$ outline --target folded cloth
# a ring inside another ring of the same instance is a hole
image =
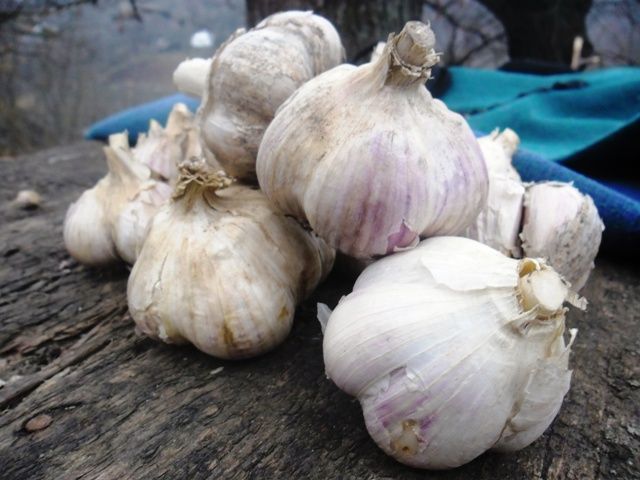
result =
[[[149,126],[149,120],[154,119],[164,125],[173,106],[177,103],[185,103],[193,113],[198,107],[201,100],[182,94],[176,94],[133,107],[119,112],[109,116],[93,124],[87,128],[84,133],[84,138],[106,141],[110,134],[128,131],[130,144],[135,144],[139,133],[147,133]]]
[[[521,147],[513,162],[525,181],[554,180],[572,182],[583,192],[592,197],[606,226],[602,248],[629,258],[640,259],[640,179],[636,171],[637,139],[640,134],[640,68],[619,68],[577,73],[542,76],[509,72],[453,67],[448,70],[446,86],[439,95],[449,108],[464,115],[476,132],[489,132],[496,128],[513,128],[521,138]],[[105,139],[112,133],[128,130],[132,144],[140,132],[146,132],[151,117],[164,124],[173,104],[183,102],[195,111],[200,101],[180,94],[135,107],[113,115],[89,127],[85,134],[86,138]]]

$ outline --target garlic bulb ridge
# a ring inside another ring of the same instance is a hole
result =
[[[169,343],[191,343],[204,352],[218,357],[231,359],[255,356],[274,348],[282,342],[291,328],[296,304],[312,291],[328,272],[333,264],[334,253],[322,240],[304,229],[294,220],[275,211],[259,190],[232,183],[227,176],[210,171],[203,162],[194,160],[183,164],[173,201],[161,208],[152,221],[140,255],[132,270],[128,285],[128,302],[131,315],[143,333]]]
[[[255,159],[263,133],[279,106],[303,83],[322,72],[341,63],[344,58],[344,52],[337,32],[327,20],[310,12],[290,11],[269,16],[249,32],[238,31],[218,49],[213,58],[205,84],[199,118],[202,139],[207,151],[214,155],[228,173],[243,180],[255,181]]]
[[[568,345],[564,339],[566,301],[584,309],[586,302],[573,294],[560,276],[541,259],[511,259],[476,241],[459,237],[436,237],[422,241],[415,249],[388,256],[367,267],[358,279],[351,294],[343,298],[329,317],[323,345],[326,373],[342,390],[360,399],[368,431],[379,447],[399,461],[415,467],[438,469],[455,467],[470,461],[488,449],[515,450],[525,447],[541,435],[556,415],[570,384],[571,372],[568,368],[568,357],[575,330]]]
[[[322,74],[303,85],[284,103],[265,132],[258,154],[257,173],[261,188],[280,209],[306,222],[332,246],[349,255],[364,258],[382,255],[414,246],[421,235],[426,236],[461,233],[472,223],[486,203],[488,184],[487,172],[477,141],[463,118],[447,109],[443,103],[431,97],[424,85],[437,58],[433,33],[428,26],[419,22],[409,22],[398,36],[391,36],[383,53],[375,62],[360,66],[342,65]]]

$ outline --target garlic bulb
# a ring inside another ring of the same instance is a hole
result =
[[[211,59],[194,58],[188,59],[180,63],[173,74],[173,80],[178,90],[184,93],[200,97],[204,94],[208,72],[211,66]]]
[[[520,177],[510,162],[521,140],[513,130],[507,129],[502,132],[495,131],[489,135],[480,138],[478,142],[482,151],[487,167],[489,176],[489,191],[487,205],[480,213],[475,222],[465,230],[464,236],[477,240],[497,250],[506,255],[519,258],[521,254],[519,234],[520,232],[524,194],[525,190]]]
[[[135,159],[129,147],[126,133],[120,133],[109,136],[109,146],[104,148],[109,171],[94,187],[84,192],[77,201],[70,205],[65,218],[63,232],[65,245],[70,254],[80,262],[89,265],[102,265],[114,262],[121,258],[130,263],[134,262],[145,235],[147,224],[157,209],[170,195],[172,190],[167,184],[153,179],[149,167]]]
[[[206,83],[199,118],[204,146],[214,155],[229,174],[245,180],[255,180],[255,157],[264,131],[280,105],[303,83],[322,72],[341,63],[344,58],[344,51],[338,34],[329,21],[310,12],[293,11],[276,14],[268,17],[248,32],[239,31],[223,44],[214,55]]]
[[[306,222],[332,246],[349,255],[363,258],[386,254],[416,245],[419,235],[429,236],[462,233],[475,219],[486,203],[488,187],[487,171],[477,142],[470,128],[461,116],[448,110],[442,102],[431,97],[423,84],[438,58],[434,50],[435,38],[429,27],[419,22],[409,22],[398,36],[391,36],[383,54],[376,62],[359,66],[341,65],[304,84],[280,109],[264,135],[257,158],[257,173],[261,188],[280,209]]]
[[[304,229],[293,219],[275,211],[259,190],[239,185],[230,185],[229,178],[207,171],[202,162],[192,162],[182,165],[182,174],[174,200],[162,208],[154,218],[139,257],[132,270],[128,285],[128,302],[131,315],[143,333],[169,343],[191,343],[204,352],[218,357],[233,359],[259,355],[279,345],[290,331],[296,304],[311,292],[330,270],[335,253],[319,238]]]
[[[136,146],[132,151],[136,160],[149,166],[156,178],[173,183],[178,179],[178,164],[184,160],[193,157],[200,157],[202,153],[199,138],[199,132],[193,115],[189,110],[187,106],[178,102],[173,108],[168,117],[165,129],[156,120],[151,120],[148,133],[139,135]]]
[[[570,292],[561,277],[541,259],[511,259],[476,241],[459,237],[435,237],[423,241],[414,249],[384,258],[369,266],[358,279],[351,294],[341,300],[328,319],[323,345],[326,374],[345,392],[358,397],[362,406],[367,429],[380,448],[401,462],[416,467],[435,469],[452,468],[470,461],[488,449],[515,450],[525,447],[541,435],[556,415],[570,384],[571,372],[568,368],[568,357],[575,330],[567,346],[563,338],[565,326],[565,300],[583,309],[587,303]],[[320,316],[327,315],[329,310],[322,306]]]
[[[592,269],[601,241],[604,225],[591,198],[581,193],[570,184],[559,182],[543,182],[527,186],[524,204],[524,218],[521,236],[524,255],[545,258],[569,282],[575,291],[579,291],[586,283]]]

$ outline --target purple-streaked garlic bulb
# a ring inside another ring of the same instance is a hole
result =
[[[471,224],[486,204],[488,185],[487,172],[478,143],[465,120],[429,94],[424,84],[437,60],[434,34],[428,26],[419,22],[409,22],[398,36],[391,36],[383,53],[375,62],[359,66],[341,65],[307,82],[280,108],[265,133],[258,153],[257,172],[261,188],[279,208],[305,222],[332,246],[349,255],[362,258],[384,255],[416,245],[420,236],[460,234]]]
[[[523,224],[521,235],[522,249],[525,256],[545,258],[571,285],[574,290],[578,291],[585,285],[594,266],[594,260],[598,252],[602,237],[604,226],[593,200],[588,195],[584,195],[571,184],[559,182],[543,182],[528,185],[525,193]]]
[[[199,116],[199,122],[204,147],[215,156],[227,173],[244,180],[255,181],[255,164],[258,148],[264,132],[279,106],[301,85],[315,76],[341,63],[344,58],[344,50],[337,32],[328,20],[309,12],[289,11],[269,16],[248,32],[240,30],[220,46],[213,57],[205,85]],[[194,88],[201,80],[185,81],[183,69],[179,76],[181,84]],[[194,75],[199,75],[199,68],[194,68]]]
[[[351,294],[343,298],[332,312],[325,306],[319,306],[319,318],[325,325],[323,348],[326,373],[337,386],[360,401],[368,431],[380,448],[400,462],[419,468],[438,469],[453,468],[468,462],[488,450],[514,451],[525,447],[537,439],[553,421],[570,386],[569,353],[575,330],[568,344],[564,340],[566,301],[584,309],[587,302],[573,294],[561,277],[541,259],[512,259],[476,241],[460,237],[435,237],[423,241],[414,249],[388,256],[367,267],[357,280]]]
[[[517,258],[521,257],[520,240],[519,235],[521,226],[522,212],[525,189],[520,177],[511,163],[512,158],[519,144],[520,140],[516,133],[509,128],[501,132],[497,131],[478,139],[486,163],[489,176],[489,191],[487,205],[480,213],[474,223],[468,227],[464,234],[465,237],[472,238],[498,250],[505,255]]]

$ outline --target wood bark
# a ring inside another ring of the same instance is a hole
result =
[[[193,348],[169,346],[138,336],[126,308],[127,267],[102,270],[85,268],[69,258],[62,243],[62,221],[68,204],[106,172],[103,154],[97,144],[85,143],[0,161],[0,378],[5,382],[0,391],[0,477],[6,480],[71,479],[247,479],[251,478],[372,479],[639,479],[640,423],[640,340],[639,335],[640,273],[626,266],[601,258],[584,293],[591,303],[586,313],[571,311],[567,326],[580,328],[571,357],[573,384],[557,419],[542,437],[522,451],[507,455],[489,453],[458,469],[445,472],[424,472],[405,467],[385,455],[368,437],[358,402],[337,389],[324,375],[319,324],[315,318],[316,301],[334,305],[350,288],[354,279],[336,272],[297,310],[294,330],[286,342],[271,354],[241,362],[226,362],[204,355]],[[10,204],[18,189],[37,190],[43,197],[41,208],[25,211]]]
[[[372,49],[378,41],[386,41],[390,33],[394,32],[398,33],[408,20],[420,20],[422,9],[422,0],[378,0],[362,2],[358,1],[326,0],[246,0],[247,22],[249,26],[253,26],[266,16],[281,11],[293,9],[304,10],[311,10],[331,20],[339,33],[346,50],[348,60],[368,60]]]

